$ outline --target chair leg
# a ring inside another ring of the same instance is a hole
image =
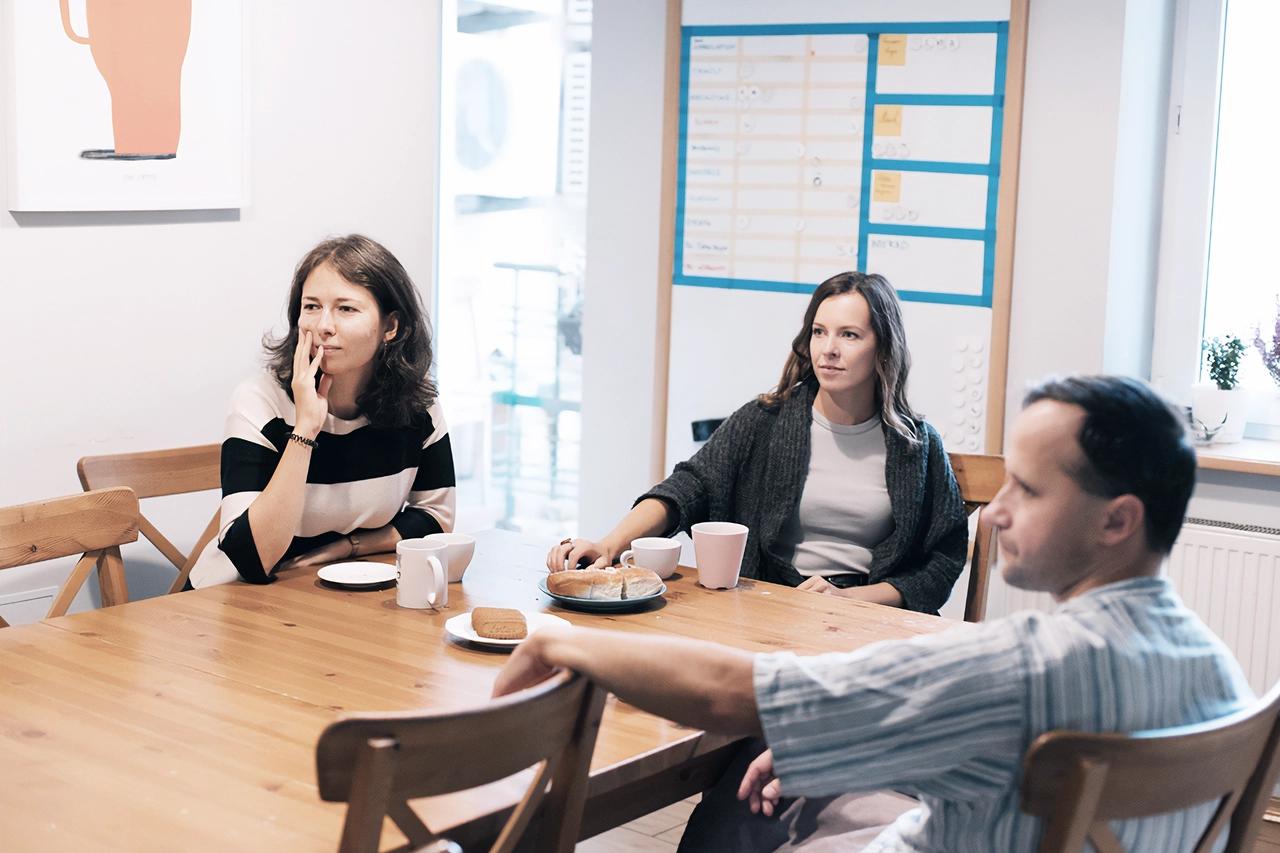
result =
[[[398,759],[398,744],[393,738],[378,738],[367,741],[359,751],[352,780],[348,808],[339,847],[339,853],[377,853],[384,819],[387,812],[391,789]]]
[[[1040,845],[1038,849],[1042,853],[1082,850],[1091,828],[1092,816],[1096,810],[1109,768],[1107,764],[1083,758],[1071,767],[1063,786],[1062,795],[1063,807],[1046,820]]]
[[[608,692],[591,683],[588,695],[583,703],[575,735],[561,760],[548,797],[547,812],[558,812],[563,816],[557,826],[551,826],[549,821],[542,821],[537,847],[538,851],[556,851],[560,853],[571,853],[577,845],[589,782],[589,769]]]
[[[77,561],[68,577],[63,583],[51,604],[45,618],[52,618],[65,615],[70,605],[81,588],[96,564],[100,562],[102,552],[92,551],[86,553]]]
[[[104,549],[98,561],[98,574],[101,596],[102,607],[107,607],[128,602],[128,593],[122,558],[118,547],[114,546]]]
[[[388,806],[388,814],[396,825],[405,835],[410,845],[423,846],[438,840],[406,802],[397,799],[392,800]]]
[[[217,532],[220,518],[220,514],[215,512],[190,554],[179,568],[179,571],[167,593],[170,594],[180,592],[184,590],[195,563],[209,542]]]

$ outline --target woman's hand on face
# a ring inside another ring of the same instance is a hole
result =
[[[321,566],[350,558],[352,554],[352,544],[348,538],[344,537],[296,556],[280,564],[277,571]]]
[[[317,388],[316,380],[324,353],[323,347],[318,345],[314,360],[309,356],[313,342],[313,333],[308,330],[300,334],[294,357],[291,388],[295,405],[296,417],[295,432],[307,438],[314,438],[319,432],[328,413],[327,395],[333,378],[326,374],[322,375]]]
[[[603,568],[611,566],[617,554],[602,544],[581,538],[565,539],[549,551],[547,559],[547,567],[549,571],[554,572],[577,568],[580,561],[590,560],[589,568]]]
[[[801,590],[815,592],[822,594],[835,595],[840,595],[840,590],[820,576],[812,576],[800,584],[797,588]]]

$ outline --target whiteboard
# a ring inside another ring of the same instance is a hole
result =
[[[1014,90],[1010,92],[1011,8],[1009,0],[825,0],[787,5],[750,0],[684,0],[679,35],[679,91],[675,125],[671,308],[666,423],[666,469],[695,451],[691,422],[725,416],[776,383],[812,290],[826,278],[849,269],[882,274],[896,287],[902,302],[913,366],[907,391],[913,406],[940,430],[950,451],[982,452],[995,444],[1003,418],[1004,355],[1007,339],[1007,262],[998,288],[997,269],[1012,220],[1011,197],[1000,192],[1005,173],[1016,172],[1016,150],[1006,151],[1007,98],[1020,105],[1023,27],[1016,29]]]

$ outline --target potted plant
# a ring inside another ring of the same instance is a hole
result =
[[[1237,376],[1241,359],[1247,348],[1238,336],[1208,338],[1202,345],[1210,382],[1197,384],[1192,391],[1192,422],[1197,438],[1206,443],[1232,443],[1242,440],[1249,407],[1248,391],[1238,387]]]

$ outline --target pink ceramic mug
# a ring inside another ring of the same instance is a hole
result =
[[[748,526],[731,522],[701,522],[691,527],[698,571],[698,584],[713,589],[728,589],[736,586],[746,545]]]

